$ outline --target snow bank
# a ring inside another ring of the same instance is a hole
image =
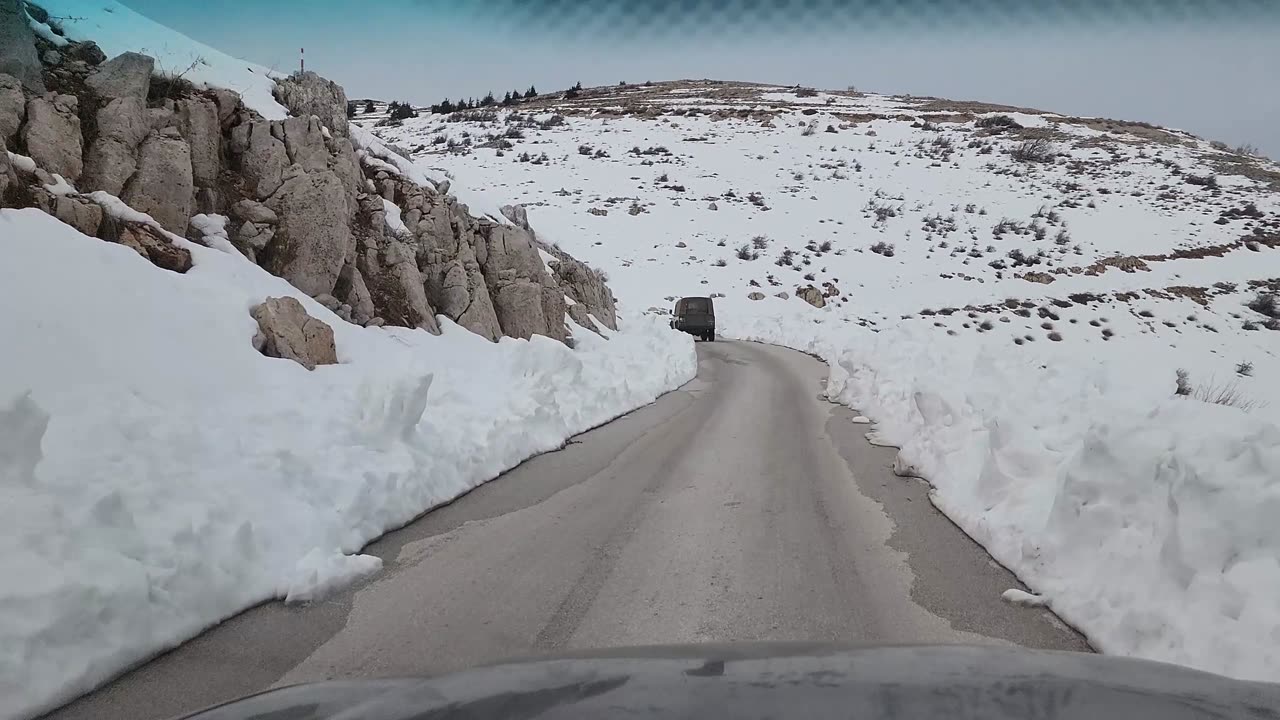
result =
[[[274,99],[274,77],[284,74],[230,56],[143,16],[116,0],[40,0],[39,5],[57,18],[67,37],[77,41],[90,40],[96,42],[109,58],[130,51],[142,52],[156,59],[156,72],[181,75],[198,86],[227,88],[239,92],[244,103],[270,120],[284,119],[288,112]],[[32,24],[47,39],[52,33],[41,23]]]
[[[652,318],[633,318],[608,340],[577,327],[575,351],[544,337],[491,343],[443,319],[443,336],[396,328],[361,328],[345,323],[313,300],[239,256],[189,244],[196,266],[184,275],[159,270],[128,248],[92,239],[36,210],[0,210],[0,282],[10,296],[22,298],[22,311],[0,315],[0,578],[0,718],[33,716],[245,608],[269,598],[312,599],[377,569],[378,559],[357,554],[366,542],[580,432],[637,407],[692,378],[697,368],[691,341]],[[263,357],[250,346],[256,327],[248,310],[266,296],[296,296],[312,314],[333,326],[340,364],[308,371],[294,362]]]
[[[1103,651],[1176,663],[1245,679],[1280,681],[1280,478],[1280,429],[1267,416],[1172,395],[1173,376],[1152,370],[1150,348],[1116,346],[1105,359],[1011,350],[974,333],[954,337],[907,323],[879,334],[812,314],[792,317],[729,320],[724,335],[785,345],[822,356],[831,367],[827,395],[876,419],[869,439],[901,447],[894,471],[929,479],[934,503]]]

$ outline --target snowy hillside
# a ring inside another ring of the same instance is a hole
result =
[[[1280,501],[1280,311],[1273,303],[1280,273],[1280,167],[1185,134],[1142,124],[960,102],[701,81],[586,89],[574,98],[550,95],[516,105],[387,121],[383,105],[353,120],[480,193],[524,203],[541,237],[608,271],[621,308],[663,314],[680,295],[716,295],[721,335],[787,344],[824,356],[833,367],[829,395],[871,416],[874,440],[901,446],[898,471],[930,479],[937,504],[1104,651],[1167,660],[1243,677],[1280,680],[1280,538],[1272,511]]]

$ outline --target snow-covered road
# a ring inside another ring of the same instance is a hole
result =
[[[868,445],[849,411],[819,399],[827,366],[794,351],[749,342],[699,343],[699,377],[643,409],[579,437],[563,450],[542,455],[365,549],[383,559],[385,570],[370,582],[306,607],[267,604],[243,614],[52,715],[56,718],[164,718],[269,686],[338,677],[416,675],[451,670],[511,656],[570,648],[734,640],[839,640],[872,643],[941,642],[1007,642],[1039,648],[1087,649],[1083,641],[1045,609],[1002,602],[1002,592],[1023,586],[929,504],[924,484],[892,476],[893,450]]]

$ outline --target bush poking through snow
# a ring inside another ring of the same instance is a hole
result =
[[[869,248],[871,252],[887,257],[894,257],[895,253],[895,245],[880,241],[873,245]]]
[[[739,259],[749,261],[758,259],[759,253],[752,250],[751,246],[745,244],[737,248],[736,255]]]
[[[1043,138],[1037,138],[1024,141],[1010,150],[1010,155],[1015,161],[1033,163],[1046,163],[1053,162],[1057,154],[1057,150],[1051,142]]]
[[[1248,361],[1237,364],[1236,369],[1237,374],[1247,377],[1252,375],[1254,365]]]
[[[148,90],[147,103],[149,107],[158,107],[168,100],[177,100],[193,95],[196,89],[193,83],[185,77],[190,72],[195,69],[197,65],[203,62],[203,58],[197,58],[186,69],[177,72],[161,71],[152,74],[151,81]]]
[[[1000,131],[1014,129],[1021,129],[1023,126],[1015,120],[1007,115],[997,115],[979,119],[975,124],[977,127],[996,131]]]
[[[751,242],[753,247],[758,250],[762,250],[767,248],[769,241],[767,236],[763,235],[758,235],[753,237]]]
[[[1277,302],[1276,294],[1263,292],[1258,294],[1250,301],[1245,305],[1250,309],[1269,318],[1280,318],[1280,306]]]
[[[1240,390],[1235,382],[1223,384],[1210,384],[1197,386],[1191,396],[1192,397],[1203,402],[1231,407],[1247,412],[1259,406],[1259,401],[1248,397]]]

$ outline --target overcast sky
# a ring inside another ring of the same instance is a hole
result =
[[[168,0],[122,0],[136,10],[227,53],[284,71],[298,66],[298,49],[305,46],[308,67],[343,84],[349,96],[407,100],[420,104],[536,85],[543,92],[581,82],[585,85],[687,78],[714,78],[983,100],[1055,111],[1154,122],[1234,144],[1253,143],[1273,158],[1280,158],[1280,0],[1193,1],[1187,0],[1047,1],[987,0],[947,3],[936,0],[605,0],[593,3],[568,0],[384,0],[212,0],[197,3]]]

